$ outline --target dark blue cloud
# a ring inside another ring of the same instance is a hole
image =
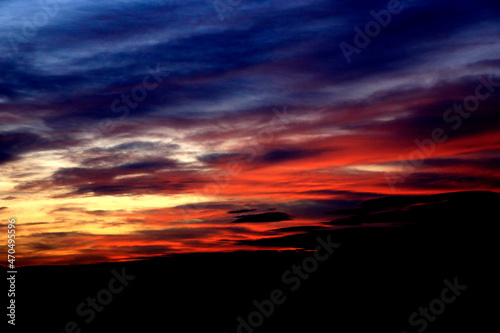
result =
[[[321,153],[321,151],[317,150],[310,149],[306,150],[296,149],[277,149],[268,152],[264,154],[260,159],[264,162],[273,163],[277,163],[300,159],[315,156]]]
[[[355,25],[363,28],[372,18],[369,11],[386,9],[387,1],[340,1],[308,0],[283,3],[278,1],[260,1],[241,4],[220,21],[213,4],[206,1],[172,2],[148,2],[128,1],[110,4],[87,1],[77,4],[69,3],[62,5],[59,12],[28,42],[20,45],[20,53],[2,59],[1,77],[11,78],[8,83],[0,81],[0,93],[18,102],[37,95],[37,101],[22,104],[34,110],[42,105],[61,110],[43,117],[51,127],[61,123],[95,121],[114,116],[109,106],[122,93],[141,83],[147,67],[160,64],[170,72],[170,77],[130,114],[131,118],[143,117],[165,107],[171,107],[161,113],[166,117],[185,114],[182,107],[188,99],[191,103],[191,114],[201,116],[206,105],[225,102],[238,92],[247,95],[265,92],[271,95],[274,102],[288,101],[299,102],[317,97],[326,98],[327,94],[308,88],[306,84],[336,85],[339,81],[352,82],[368,75],[400,70],[424,56],[432,56],[442,52],[436,44],[453,48],[448,39],[452,34],[483,24],[498,27],[499,6],[497,1],[457,2],[402,1],[404,10],[393,17],[391,22],[351,64],[347,64],[339,48],[341,41],[352,43]],[[22,25],[16,21],[42,10],[35,1],[17,1],[16,10],[0,28],[0,44],[3,50],[10,50],[9,33],[21,34]],[[304,84],[302,91],[287,88],[298,83]],[[261,93],[260,103],[266,103],[268,97]],[[259,70],[257,66],[265,66],[265,71]]]
[[[155,170],[159,169],[166,168],[172,169],[177,167],[177,163],[175,161],[167,160],[164,160],[160,161],[149,161],[137,162],[120,165],[115,168],[120,169],[128,169],[149,170]]]

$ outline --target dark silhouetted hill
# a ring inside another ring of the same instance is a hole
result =
[[[370,200],[361,204],[360,209],[341,212],[341,217],[327,224],[330,228],[282,229],[283,235],[268,239],[240,241],[244,245],[257,245],[262,249],[279,246],[305,248],[300,251],[266,251],[223,253],[187,254],[141,261],[81,266],[28,267],[20,268],[17,282],[18,332],[62,332],[67,321],[75,320],[84,332],[237,332],[237,316],[247,317],[255,308],[252,301],[268,299],[272,290],[281,288],[287,298],[255,332],[330,332],[334,333],[361,332],[417,332],[408,322],[408,316],[441,296],[445,278],[452,281],[455,277],[468,288],[429,325],[425,332],[484,332],[496,317],[495,300],[497,253],[496,227],[499,218],[500,194],[489,192],[462,192],[427,196],[393,197]],[[77,306],[107,286],[113,269],[119,271],[123,268],[136,278],[88,325],[74,312]],[[294,265],[301,265],[304,259],[313,256],[318,237],[342,244],[326,261],[318,263],[318,268],[293,292],[281,277]]]

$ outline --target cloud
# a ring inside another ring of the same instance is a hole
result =
[[[230,214],[237,214],[249,212],[256,211],[256,209],[242,209],[240,210],[235,210],[227,212]]]
[[[281,233],[292,232],[309,232],[318,230],[326,228],[327,227],[317,226],[299,226],[301,227],[296,227],[278,228],[273,230],[273,231]]]
[[[408,196],[393,196],[373,199],[361,203],[359,208],[348,211],[343,210],[331,212],[335,215],[353,215],[346,218],[340,218],[325,224],[334,225],[357,225],[375,223],[394,223],[398,224],[403,223],[411,223],[424,224],[429,223],[427,219],[431,215],[434,219],[449,214],[445,221],[440,221],[440,224],[435,225],[436,228],[451,224],[457,227],[461,225],[467,227],[468,220],[466,216],[473,218],[474,214],[482,214],[482,210],[489,209],[489,206],[500,199],[500,194],[486,191],[478,192],[468,191],[470,192],[461,192],[447,193],[432,195]],[[460,216],[462,216],[462,220],[458,221]]]
[[[132,141],[134,142],[129,142],[118,145],[107,149],[109,151],[118,151],[141,150],[148,150],[161,148],[165,148],[175,150],[173,149],[178,149],[180,146],[176,144],[170,144],[164,145],[163,143],[159,142],[137,141]]]
[[[276,222],[283,221],[292,220],[291,216],[285,213],[281,212],[272,212],[268,213],[254,214],[248,215],[244,215],[238,216],[238,217],[233,223],[266,222]]]
[[[205,163],[213,165],[217,165],[225,163],[232,161],[236,161],[241,160],[244,158],[248,158],[248,155],[237,153],[227,153],[223,154],[219,153],[213,153],[209,154],[206,154],[198,157],[198,160]]]
[[[277,149],[268,152],[264,154],[261,158],[262,162],[273,163],[277,163],[289,161],[311,157],[318,155],[322,152],[320,151],[316,151],[312,149],[305,150],[295,149]]]

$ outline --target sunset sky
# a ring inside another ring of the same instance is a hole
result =
[[[259,249],[239,241],[288,234],[332,220],[325,212],[354,207],[363,200],[393,194],[427,194],[473,190],[500,191],[500,3],[496,1],[403,1],[388,23],[361,48],[355,37],[378,12],[388,9],[388,1],[293,0],[217,1],[190,0],[150,1],[61,1],[9,0],[0,3],[0,206],[2,229],[10,218],[17,218],[17,265],[90,263],[133,259],[188,252],[226,251]],[[357,50],[348,56],[342,46],[348,44]]]

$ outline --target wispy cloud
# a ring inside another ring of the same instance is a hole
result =
[[[92,262],[191,251],[234,250],[245,241],[268,237],[275,229],[296,230],[319,227],[326,211],[354,207],[360,200],[391,193],[384,175],[402,173],[400,162],[415,150],[415,140],[427,139],[434,128],[447,126],[442,113],[474,92],[480,77],[492,77],[491,96],[455,131],[447,131],[449,138],[412,170],[396,188],[400,194],[431,193],[474,189],[493,190],[500,189],[498,114],[500,71],[500,4],[496,1],[401,1],[402,11],[348,64],[338,44],[352,40],[355,27],[363,27],[374,17],[369,13],[387,8],[387,1],[337,1],[315,0],[242,2],[221,19],[212,1],[123,1],[117,2],[65,1],[54,7],[33,0],[7,1],[0,3],[0,164],[2,175],[0,196],[6,206],[0,209],[14,215],[29,228],[26,256],[50,263]],[[287,115],[281,124],[274,110]],[[233,225],[235,219],[253,223]],[[239,218],[227,213],[248,214]]]

